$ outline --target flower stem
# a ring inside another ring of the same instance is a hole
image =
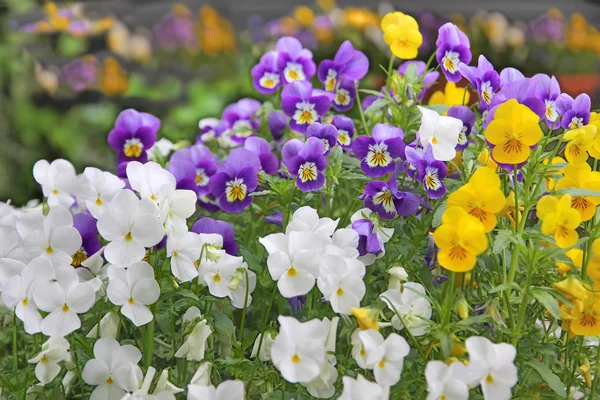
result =
[[[363,108],[362,107],[362,103],[360,98],[358,82],[356,81],[355,80],[356,96],[356,104],[360,114],[363,127],[365,131],[365,135],[369,136],[369,131],[364,114]]]
[[[392,74],[393,66],[395,58],[396,57],[392,54],[391,54],[388,66],[387,75],[386,85],[386,89],[389,93],[391,80]]]
[[[151,366],[153,355],[154,333],[154,316],[151,322],[147,325],[143,334],[143,360],[144,368],[147,369]]]
[[[15,309],[13,316],[13,335],[12,339],[13,343],[12,347],[13,363],[13,374],[16,374],[18,369],[17,348],[17,322],[16,311]]]
[[[240,331],[239,338],[241,344],[243,342],[244,328],[245,322],[248,303],[249,285],[249,279],[247,270],[246,269],[245,275],[246,287],[244,303],[244,308],[242,312],[242,315],[240,325]]]
[[[598,381],[598,379],[600,375],[600,342],[597,346],[597,351],[595,364],[596,370],[594,374],[594,378],[590,394],[590,399],[592,400],[595,398],[596,394],[596,389]]]

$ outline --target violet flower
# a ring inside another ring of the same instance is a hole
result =
[[[550,77],[545,74],[536,74],[531,78],[537,82],[536,97],[543,101],[545,106],[545,119],[548,127],[553,127],[559,116],[557,109],[556,102],[561,93],[559,84],[554,76]]]
[[[82,247],[72,256],[72,265],[75,267],[79,267],[83,261],[100,250],[101,244],[98,235],[97,224],[96,219],[87,213],[82,213],[73,215],[73,227],[80,233],[82,240]]]
[[[226,107],[222,115],[222,120],[226,122],[227,128],[220,137],[221,143],[226,146],[231,147],[242,145],[247,138],[253,135],[259,128],[259,122],[256,118],[256,112],[261,108],[261,103],[255,99],[245,98]]]
[[[333,60],[323,60],[320,64],[318,70],[318,78],[323,84],[324,89],[329,92],[335,92],[342,80],[343,79],[350,81],[350,85],[354,86],[354,81],[360,80],[367,74],[369,67],[369,62],[367,57],[361,51],[355,50],[350,41],[346,40],[339,48]]]
[[[337,141],[340,146],[345,150],[351,149],[352,141],[355,134],[355,128],[354,123],[352,119],[343,115],[337,115],[332,118],[331,124],[336,128],[338,133],[337,137]]]
[[[581,128],[589,123],[591,102],[589,95],[582,93],[574,99],[569,95],[563,92],[556,100],[556,105],[558,112],[561,116],[561,125],[563,129],[577,129]]]
[[[439,76],[439,72],[435,71],[430,71],[426,73],[426,63],[422,61],[416,61],[413,60],[402,63],[398,68],[398,72],[400,76],[404,76],[409,66],[413,66],[416,67],[417,77],[423,77],[422,84],[429,85],[434,83],[438,80]],[[424,86],[421,90],[417,97],[417,101],[422,101],[426,93],[430,86]],[[408,89],[407,93],[410,98],[412,95]],[[424,73],[425,75],[423,78]]]
[[[354,82],[344,78],[342,78],[340,84],[336,86],[335,90],[333,94],[331,103],[333,107],[336,111],[343,112],[350,110],[353,107],[356,96],[356,87],[354,84]]]
[[[166,168],[175,175],[176,171],[180,175],[181,162],[187,162],[191,164],[195,189],[190,189],[201,195],[206,195],[210,193],[209,184],[210,178],[216,173],[218,160],[212,153],[208,147],[200,143],[175,151],[171,157],[171,164],[176,164],[176,166],[170,166]]]
[[[235,240],[235,235],[234,226],[228,222],[205,217],[200,219],[193,224],[191,231],[200,234],[218,234],[222,236],[223,240],[223,249],[227,253],[234,256],[238,255],[238,246]]]
[[[126,109],[119,114],[115,122],[114,128],[110,132],[108,136],[108,143],[114,150],[118,151],[117,164],[132,161],[138,161],[144,163],[147,161],[147,150],[153,146],[156,140],[158,130],[161,124],[160,120],[156,117],[147,113],[141,113],[133,109]]]
[[[458,67],[461,62],[466,64],[470,63],[472,57],[470,49],[470,43],[468,37],[455,25],[449,22],[443,25],[439,29],[436,44],[437,49],[436,54],[436,58],[444,74],[449,82],[458,82],[462,77]]]
[[[316,67],[313,61],[313,55],[311,51],[304,48],[298,39],[287,36],[279,39],[276,45],[276,51],[278,55],[278,69],[285,84],[297,81],[306,81],[316,74]]]
[[[173,12],[166,15],[152,28],[154,41],[158,46],[166,50],[174,50],[180,47],[192,49],[197,47],[197,37],[190,11],[185,12]]]
[[[264,217],[264,222],[282,227],[283,227],[283,214],[280,212],[276,212],[272,214]]]
[[[492,64],[488,61],[484,55],[480,55],[478,61],[478,66],[476,67],[461,63],[457,66],[460,72],[471,84],[478,92],[480,103],[479,107],[482,112],[488,109],[494,95],[500,86],[500,75],[495,70]]]
[[[200,187],[196,182],[196,169],[193,164],[189,161],[183,159],[179,160],[171,160],[171,161],[166,169],[175,177],[176,183],[176,189],[187,190],[192,190],[198,195],[200,191]],[[206,184],[208,184],[208,180],[206,180]],[[207,186],[203,188],[206,190]]]
[[[489,111],[484,119],[483,128],[485,129],[489,123],[493,120],[495,111],[501,104],[510,99],[514,99],[526,106],[539,116],[540,120],[545,117],[545,106],[543,101],[536,97],[537,85],[537,81],[531,78],[524,78],[520,79],[512,73],[505,74],[506,69],[501,72],[501,90],[494,95],[490,104]],[[511,172],[513,167],[511,165]]]
[[[468,147],[469,143],[469,137],[471,134],[475,124],[477,118],[475,113],[465,106],[455,106],[448,109],[447,116],[452,117],[458,119],[464,124],[459,133],[457,146],[455,147],[456,151],[461,151]]]
[[[261,164],[261,168],[266,174],[271,175],[275,174],[279,168],[279,162],[277,158],[271,151],[271,147],[268,141],[262,138],[258,137],[249,137],[244,144],[244,148],[252,152],[258,156]]]
[[[359,256],[363,256],[369,253],[372,254],[378,254],[385,248],[382,240],[376,232],[374,223],[368,219],[359,219],[354,221],[351,226],[353,230],[357,232],[359,236],[359,243],[357,248],[359,252]]]
[[[371,210],[378,213],[381,218],[391,220],[398,216],[405,217],[416,213],[420,205],[421,201],[419,196],[415,194],[398,190],[397,176],[395,172],[387,182],[377,181],[371,181],[365,186],[364,193],[358,198],[364,200],[364,205]]]
[[[257,174],[260,169],[260,160],[255,154],[248,150],[243,148],[237,148],[230,152],[225,162],[220,166],[215,174],[211,178],[209,182],[209,187],[211,194],[217,198],[219,206],[226,212],[236,213],[241,211],[251,204],[253,198],[250,195],[256,188],[258,184]]]
[[[336,144],[338,136],[338,132],[335,126],[330,124],[322,124],[318,122],[315,122],[308,127],[306,133],[306,137],[315,137],[323,141],[324,147],[324,155],[327,156],[329,155],[331,150]]]
[[[67,83],[73,90],[77,92],[96,87],[97,83],[98,66],[96,58],[92,56],[88,56],[86,57],[79,58],[72,61],[63,67],[63,75]]]
[[[196,138],[197,142],[208,142],[212,140],[221,136],[223,132],[227,129],[227,121],[221,120],[214,118],[205,118],[200,120],[198,125],[200,130],[200,134]]]
[[[406,147],[405,153],[408,164],[407,174],[412,177],[415,181],[422,183],[429,198],[434,199],[441,198],[446,192],[446,188],[443,181],[447,175],[448,170],[444,162],[436,160],[433,156],[432,151],[430,146],[425,152],[410,147]]]
[[[310,192],[319,190],[323,185],[325,181],[325,177],[323,173],[327,165],[327,161],[324,155],[324,148],[323,141],[314,137],[311,137],[305,142],[295,139],[286,142],[282,149],[282,159],[283,163],[287,168],[291,175],[296,177],[296,183],[299,189],[305,192]]]
[[[287,126],[287,119],[286,115],[280,112],[275,111],[271,111],[268,116],[268,126],[274,140],[277,141],[281,140],[283,136],[283,132]]]
[[[308,126],[315,122],[319,122],[321,118],[329,111],[330,105],[330,100],[328,95],[324,91],[317,89],[313,90],[312,83],[305,81],[296,81],[283,88],[281,106],[284,113],[291,118],[290,125],[291,129],[301,133],[305,133]]]
[[[405,145],[403,140],[404,136],[402,129],[385,124],[377,123],[373,129],[372,136],[359,136],[353,141],[352,146],[353,152],[361,161],[361,169],[367,175],[373,177],[381,177],[396,170],[394,160],[404,155],[404,151]]]
[[[295,296],[288,299],[294,313],[296,313],[300,310],[303,309],[306,304],[307,300],[307,296],[306,295],[302,295],[300,296]]]
[[[251,73],[253,86],[262,94],[271,94],[276,92],[281,85],[281,78],[278,65],[278,53],[275,51],[269,51],[262,56],[258,64],[252,68]]]

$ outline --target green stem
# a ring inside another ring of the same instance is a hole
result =
[[[512,345],[515,347],[520,337],[521,328],[524,322],[529,298],[528,299],[533,274],[535,265],[535,258],[528,267],[528,272],[526,284],[525,289],[521,303],[518,317],[516,326],[513,324],[513,332]]]
[[[16,309],[13,315],[13,339],[12,337],[13,344],[12,348],[13,364],[13,374],[16,374],[18,370],[17,347],[17,324]]]
[[[451,312],[453,307],[454,299],[455,288],[454,288],[456,280],[456,273],[453,271],[451,271],[450,276],[448,283],[448,287],[449,293],[446,294],[446,302],[443,314],[444,317],[442,323],[442,327],[448,324],[451,318]]]
[[[362,106],[362,103],[360,97],[359,90],[358,81],[355,81],[356,95],[356,105],[359,110],[360,115],[364,130],[365,130],[365,135],[370,136],[369,130],[367,125]]]
[[[583,337],[579,337],[579,344],[576,351],[576,354],[572,361],[572,367],[571,372],[568,383],[566,387],[567,391],[567,398],[571,398],[569,396],[570,394],[572,382],[574,378],[576,370],[579,364],[580,355],[584,340]]]
[[[248,303],[249,281],[248,272],[246,269],[245,273],[246,287],[244,303],[244,308],[242,312],[242,315],[240,325],[240,333],[239,337],[240,343],[243,342],[244,328],[245,322]]]
[[[590,400],[594,399],[596,395],[596,389],[599,377],[600,377],[600,344],[598,344],[597,347],[597,351],[595,364],[595,368],[594,379],[591,388],[590,396]]]
[[[151,322],[147,324],[144,332],[142,342],[143,340],[143,360],[144,368],[147,369],[151,366],[153,356],[154,334],[154,325],[155,321],[154,322],[154,316]]]
[[[389,91],[391,87],[390,86],[392,74],[393,66],[395,58],[396,57],[392,54],[391,54],[388,66],[386,84],[386,90]]]

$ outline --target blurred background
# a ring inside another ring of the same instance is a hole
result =
[[[485,54],[498,70],[512,65],[529,76],[539,72],[556,75],[563,91],[575,95],[585,92],[591,95],[596,109],[600,101],[600,2],[580,0],[460,0],[456,1],[432,0],[381,2],[369,0],[319,0],[315,2],[295,0],[186,0],[182,1],[148,0],[103,0],[76,2],[52,2],[28,0],[3,0],[0,4],[0,199],[20,205],[41,194],[31,175],[31,168],[38,159],[68,158],[80,172],[85,165],[114,171],[115,156],[106,143],[106,137],[119,111],[131,107],[154,114],[163,120],[159,135],[174,141],[195,141],[199,118],[220,117],[224,106],[243,97],[262,98],[251,86],[250,69],[280,36],[293,35],[314,52],[315,61],[333,57],[341,42],[347,39],[369,56],[372,71],[365,83],[377,91],[384,77],[378,64],[387,65],[388,53],[379,26],[381,16],[395,9],[414,15],[425,39],[418,58],[426,61],[433,51],[438,28],[448,20],[457,24],[470,38],[474,61],[479,54]]]

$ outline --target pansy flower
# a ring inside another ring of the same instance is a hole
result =
[[[556,190],[567,188],[571,188],[586,189],[592,191],[596,191],[600,190],[600,172],[592,171],[590,165],[584,162],[579,164],[570,163],[564,170],[564,178],[560,179],[556,184]],[[597,207],[600,203],[600,198],[593,196],[573,196],[572,199],[571,207],[575,209],[580,213],[582,221],[587,221],[593,218],[596,213]]]
[[[337,142],[343,149],[347,150],[351,149],[352,140],[355,134],[355,130],[354,123],[351,118],[349,118],[343,115],[335,115],[331,121],[331,124],[336,128],[338,133],[337,138]]]
[[[281,77],[286,85],[296,81],[306,81],[316,74],[316,67],[313,59],[313,55],[311,51],[304,48],[299,40],[293,37],[288,36],[279,39],[276,45],[276,51],[278,55],[278,68],[281,73]]]
[[[390,240],[394,232],[394,228],[387,228],[377,223],[377,218],[370,209],[365,208],[355,212],[351,218],[351,227],[359,236],[359,241],[357,249],[359,252],[359,259],[366,265],[371,265],[376,259],[385,256],[385,251],[384,244]]]
[[[553,235],[558,247],[563,248],[569,248],[576,244],[579,236],[576,230],[582,220],[580,212],[575,208],[573,208],[573,204],[572,197],[568,194],[559,198],[547,195],[543,197],[538,201],[536,209],[538,218],[542,220],[541,228],[541,232],[546,235]]]
[[[319,122],[321,118],[329,111],[330,105],[330,98],[324,91],[318,90],[313,90],[312,83],[305,81],[300,81],[289,84],[282,90],[282,100],[281,105],[282,109],[287,116],[291,117],[290,126],[291,129],[301,133],[305,133],[308,126],[315,122]]]
[[[194,191],[198,195],[201,187],[196,182],[196,169],[193,164],[189,161],[181,159],[183,160],[172,160],[166,169],[168,171],[175,177],[176,183],[176,189]],[[208,191],[208,180],[206,180],[206,185],[203,189]]]
[[[433,156],[438,160],[443,161],[449,161],[455,158],[456,154],[456,148],[461,131],[464,123],[456,118],[447,116],[441,116],[435,111],[421,106],[417,106],[422,115],[420,128],[418,134],[421,145],[424,149],[431,147]]]
[[[247,138],[253,135],[259,128],[259,121],[256,120],[256,114],[262,104],[256,100],[248,98],[244,98],[226,107],[222,115],[222,120],[227,123],[227,128],[219,138],[222,145],[232,147],[242,145]]]
[[[332,98],[331,103],[333,107],[336,111],[344,112],[349,110],[353,107],[354,101],[356,97],[356,88],[353,81],[351,81],[343,77],[340,84],[336,86]]]
[[[463,77],[458,68],[461,62],[467,64],[470,62],[472,57],[470,49],[470,43],[468,37],[455,25],[451,23],[446,23],[439,28],[436,44],[437,49],[436,54],[436,58],[444,74],[449,82],[457,82]]]
[[[274,140],[279,141],[283,136],[283,132],[287,126],[287,119],[286,115],[280,112],[275,111],[271,111],[268,116],[268,126]]]
[[[322,140],[311,136],[306,142],[302,142],[296,139],[292,139],[285,144],[282,149],[282,155],[283,163],[291,174],[296,177],[296,185],[304,192],[309,192],[318,190],[323,186],[325,179],[323,172],[326,167],[327,163],[324,153],[324,145]]]
[[[219,137],[227,128],[227,121],[220,120],[215,118],[205,118],[200,120],[198,125],[200,130],[200,134],[196,138],[197,142],[207,142]]]
[[[360,80],[367,74],[369,66],[369,62],[366,56],[361,51],[355,50],[350,41],[346,40],[339,48],[333,60],[323,60],[320,64],[318,70],[318,78],[323,84],[325,90],[329,92],[335,92],[343,78],[349,81],[353,85],[354,81]]]
[[[417,77],[422,77],[422,84],[425,85],[421,90],[417,97],[417,101],[422,101],[427,91],[432,84],[436,82],[439,77],[439,72],[435,71],[426,71],[427,66],[425,62],[421,61],[411,61],[413,60],[402,63],[398,68],[398,74],[403,77],[410,66],[415,66],[417,73]],[[410,90],[407,89],[409,97],[411,96]]]
[[[114,127],[110,132],[108,136],[108,143],[114,150],[118,151],[117,164],[134,160],[142,162],[147,162],[147,150],[153,146],[156,140],[156,135],[161,123],[157,117],[147,113],[141,113],[133,109],[128,109],[121,112],[117,118]]]
[[[277,158],[271,151],[271,147],[268,141],[262,138],[258,137],[250,137],[245,141],[244,146],[245,149],[249,150],[258,156],[261,164],[261,168],[266,174],[271,175],[275,174],[279,168],[279,163]]]
[[[419,29],[418,23],[413,17],[400,12],[392,12],[385,15],[381,21],[380,25],[384,35],[384,42],[388,44],[393,55],[401,59],[413,59],[417,57],[419,48],[423,42],[423,37]]]
[[[468,147],[469,143],[469,137],[473,130],[474,126],[476,122],[476,117],[475,113],[465,106],[455,106],[448,109],[447,116],[455,118],[462,122],[462,127],[459,133],[458,138],[458,143],[455,148],[456,151],[461,151]]]
[[[193,175],[194,182],[197,188],[189,187],[185,188],[193,190],[200,195],[205,195],[210,193],[208,185],[210,177],[214,175],[217,169],[217,158],[212,153],[209,148],[198,142],[197,144],[175,151],[171,157],[171,164],[177,164],[181,162],[190,162],[193,168]],[[170,166],[166,169],[175,174],[176,168]],[[177,171],[181,178],[180,171]],[[181,182],[180,178],[177,182]]]
[[[269,51],[262,56],[259,63],[252,68],[251,73],[253,86],[262,94],[272,94],[281,86],[281,78],[278,65],[278,53],[275,51]]]
[[[546,110],[544,103],[536,96],[537,86],[537,81],[531,78],[518,78],[519,71],[507,73],[508,68],[501,72],[501,90],[493,96],[483,127],[486,128],[489,123],[493,120],[496,109],[509,100],[516,100],[518,103],[527,107],[537,115],[539,120],[544,119]]]
[[[371,210],[378,213],[381,218],[386,219],[392,219],[397,216],[401,216],[405,217],[416,213],[420,205],[420,199],[418,195],[408,192],[398,190],[397,176],[395,172],[387,182],[377,181],[371,181],[365,186],[364,193],[359,198],[364,200],[364,205]]]
[[[239,148],[231,151],[226,160],[218,169],[215,175],[212,176],[209,183],[209,188],[212,194],[218,199],[219,205],[224,211],[235,213],[240,212],[248,206],[252,201],[250,194],[255,190],[258,184],[257,174],[260,169],[260,160],[255,154],[246,149]]]
[[[329,155],[331,150],[336,144],[338,136],[338,132],[335,126],[331,124],[322,124],[318,122],[315,122],[308,127],[306,133],[306,137],[315,137],[323,141],[324,147],[324,155],[327,156]]]
[[[447,175],[448,171],[447,167],[445,163],[434,158],[430,147],[425,151],[420,151],[410,147],[406,147],[405,151],[406,159],[408,163],[408,168],[407,172],[409,176],[412,176],[415,181],[422,183],[430,199],[436,199],[442,197],[446,192],[446,188],[443,181]]]
[[[238,251],[238,247],[235,241],[235,233],[233,225],[225,221],[212,219],[213,218],[204,217],[195,222],[190,231],[200,234],[219,234],[223,239],[223,250],[227,253],[233,256],[237,256]]]
[[[360,136],[355,139],[352,144],[353,153],[361,160],[361,169],[367,175],[373,177],[378,177],[383,176],[394,171],[396,166],[394,160],[401,157],[404,153],[405,144],[403,140],[404,138],[404,132],[399,128],[384,124],[378,123],[373,129],[372,136]]]
[[[75,267],[79,267],[83,261],[100,250],[101,246],[98,236],[97,223],[95,218],[91,214],[85,213],[82,213],[73,215],[73,226],[80,234],[82,241],[82,245],[80,249],[72,255],[72,265]]]
[[[576,129],[581,128],[589,123],[590,117],[591,100],[588,94],[582,93],[574,99],[569,95],[563,92],[556,100],[556,105],[558,112],[561,117],[561,125],[563,129]]]
[[[462,75],[466,78],[477,91],[479,95],[481,111],[487,110],[495,93],[500,88],[500,75],[495,70],[492,64],[488,61],[484,55],[480,55],[478,61],[478,66],[469,66],[465,63],[461,63],[458,65],[458,69]]]
[[[556,127],[554,123],[555,123],[559,116],[556,102],[561,93],[559,84],[557,80],[554,76],[550,77],[545,74],[535,74],[532,79],[536,80],[537,84],[536,95],[540,100],[544,102],[545,108],[545,119],[548,127]]]

